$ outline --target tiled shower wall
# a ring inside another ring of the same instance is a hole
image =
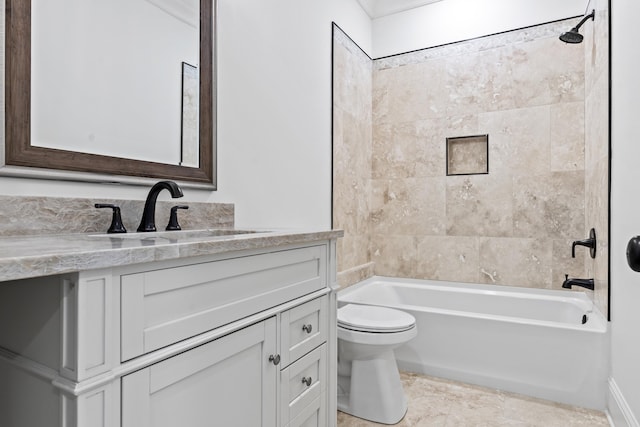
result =
[[[592,259],[585,253],[587,276],[595,278],[595,301],[601,311],[607,314],[608,300],[608,259],[609,255],[608,238],[609,153],[608,149],[609,127],[609,74],[608,63],[609,59],[608,31],[609,13],[607,0],[591,0],[586,11],[596,10],[595,21],[589,21],[584,25],[585,73],[585,121],[586,219],[586,234],[592,226],[597,232],[597,247],[596,258]]]
[[[575,277],[585,277],[585,258],[580,251],[576,259],[570,258],[571,241],[588,237],[585,231],[592,227],[585,219],[585,159],[585,44],[568,46],[558,40],[558,35],[576,24],[574,19],[419,51],[373,61],[371,140],[367,140],[366,119],[358,122],[359,130],[345,118],[345,105],[366,105],[369,101],[367,92],[349,86],[368,86],[364,56],[343,34],[334,41],[334,148],[334,226],[346,229],[339,257],[340,282],[345,286],[372,272],[379,275],[550,288],[560,288],[565,273]],[[489,173],[485,175],[446,176],[446,137],[489,134]],[[607,148],[606,142],[595,142],[600,151]],[[361,210],[366,208],[370,221],[366,221]],[[364,177],[370,173],[370,184]]]
[[[338,240],[338,280],[342,285],[353,284],[374,274],[370,250],[371,223],[369,219],[370,215],[372,131],[372,60],[354,44],[338,27],[334,25],[333,52],[334,87],[333,98],[333,227],[345,230],[345,237]]]
[[[571,241],[585,237],[584,158],[584,53],[582,45],[568,47],[558,40],[558,35],[573,23],[561,22],[453,44],[375,61],[373,79],[373,142],[371,215],[372,227],[372,258],[378,275],[548,288],[560,288],[565,272],[580,278],[584,273],[584,257],[570,258]],[[489,134],[489,173],[484,175],[446,176],[446,137]]]

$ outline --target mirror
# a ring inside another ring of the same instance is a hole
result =
[[[99,174],[181,180],[202,184],[215,189],[215,139],[214,36],[215,0],[194,0],[192,5],[183,0],[125,0],[109,2],[88,2],[84,0],[40,0],[6,0],[5,82],[5,165]],[[99,7],[116,6],[117,11],[89,10],[89,4]],[[60,19],[74,10],[74,23],[61,23]],[[98,95],[116,95],[110,101]],[[46,22],[54,22],[50,29]]]

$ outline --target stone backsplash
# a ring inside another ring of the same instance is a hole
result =
[[[97,233],[106,232],[111,222],[112,216],[112,209],[95,209],[94,203],[106,203],[120,206],[123,223],[129,232],[135,232],[140,222],[145,202],[141,200],[123,200],[43,197],[9,196],[0,196],[0,236],[81,233]],[[234,228],[234,204],[221,203],[182,202],[180,198],[172,201],[158,201],[156,205],[156,226],[159,231],[164,230],[169,220],[170,207],[177,205],[188,205],[190,209],[178,211],[179,223],[183,229]]]

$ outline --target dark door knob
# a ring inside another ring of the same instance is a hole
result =
[[[637,272],[640,272],[640,236],[635,236],[629,240],[627,247],[627,262],[631,269]]]

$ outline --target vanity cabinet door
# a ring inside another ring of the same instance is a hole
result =
[[[269,356],[276,353],[276,321],[274,317],[263,321],[123,377],[122,382],[122,427],[174,427],[178,426],[201,427],[208,426],[267,427],[276,426],[276,384],[279,367],[269,361]]]

